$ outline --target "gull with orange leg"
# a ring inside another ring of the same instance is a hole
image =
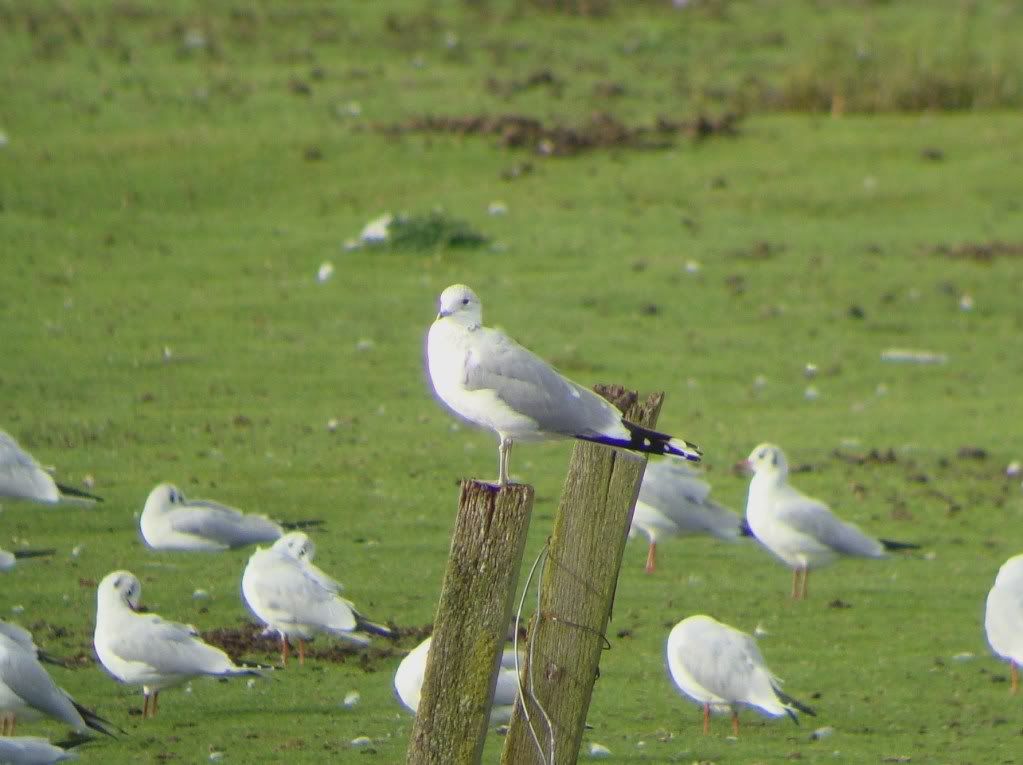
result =
[[[1010,692],[1015,695],[1019,690],[1019,667],[1023,660],[1023,553],[1008,559],[1000,568],[992,588],[987,596],[985,615],[985,631],[990,646],[996,655],[1009,661],[1011,678]]]
[[[855,525],[838,518],[826,504],[801,492],[788,483],[789,469],[787,458],[779,446],[763,442],[755,448],[740,466],[753,472],[747,500],[746,521],[750,533],[768,550],[793,570],[792,598],[805,599],[807,595],[809,570],[825,566],[844,556],[884,558],[887,551],[917,549],[916,544],[873,538]]]
[[[749,706],[772,718],[787,715],[798,724],[797,711],[814,716],[814,710],[785,693],[779,687],[780,681],[769,669],[753,637],[706,615],[693,615],[676,624],[669,634],[666,647],[669,673],[679,691],[703,707],[703,734],[709,733],[711,713],[731,713],[733,734],[739,735],[738,706]]]

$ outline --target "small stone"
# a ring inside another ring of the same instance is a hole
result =
[[[965,662],[973,660],[975,658],[975,654],[973,652],[965,651],[956,654],[952,656],[952,660],[959,662]]]
[[[700,263],[694,260],[687,260],[684,266],[685,273],[694,274],[699,273],[702,267]]]
[[[333,433],[338,429],[339,425],[339,420],[336,418],[330,418],[326,425],[327,431]]]
[[[372,739],[366,736],[360,736],[351,740],[350,745],[357,748],[364,747],[368,746],[372,744]]]
[[[803,372],[804,376],[808,379],[812,379],[817,376],[818,370],[818,366],[811,362],[807,362],[804,366]]]
[[[255,687],[256,683],[255,679],[250,678],[246,683],[246,688],[251,690]]]
[[[499,216],[507,214],[508,208],[506,204],[502,201],[493,201],[488,206],[487,210],[489,215],[495,216]]]
[[[352,690],[346,694],[342,702],[344,707],[350,709],[356,706],[361,701],[361,695],[357,690]]]
[[[809,401],[813,401],[818,400],[821,394],[815,386],[808,386],[804,392],[804,398]]]
[[[974,298],[970,294],[965,294],[960,297],[959,304],[960,310],[966,312],[972,311],[975,306]]]
[[[362,338],[358,340],[355,347],[357,351],[362,352],[370,351],[375,347],[375,343],[372,339],[366,338]]]
[[[809,737],[811,741],[821,740],[834,734],[834,728],[831,726],[824,726],[819,728],[818,728],[811,733]]]
[[[24,613],[25,609],[23,605],[15,605],[11,607],[11,613],[20,615]]]
[[[1015,460],[1010,462],[1005,469],[1005,476],[1012,478],[1019,476],[1023,471],[1023,464],[1019,461]]]
[[[192,595],[193,600],[207,600],[211,597],[209,593],[204,589],[195,589]]]

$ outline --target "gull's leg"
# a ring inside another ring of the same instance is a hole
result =
[[[151,715],[154,719],[158,710],[158,698],[159,690],[155,690],[152,696],[152,701]]]
[[[144,702],[142,716],[143,721],[149,717],[149,708],[150,698],[148,692],[144,692]]]
[[[298,640],[298,650],[299,662],[300,666],[304,666],[305,654],[305,643],[304,639],[300,638]]]
[[[708,735],[710,728],[710,707],[709,702],[704,704],[703,709],[703,731],[704,735]]]
[[[732,712],[732,725],[733,733],[737,738],[739,734],[739,720],[737,711],[733,707]]]
[[[499,476],[498,483],[499,487],[504,487],[510,482],[508,472],[509,457],[512,444],[512,440],[504,435],[500,436],[499,451]]]
[[[804,567],[803,572],[802,585],[800,599],[806,599],[808,592],[808,587],[809,567]]]
[[[281,637],[281,641],[282,647],[281,651],[282,661],[283,666],[287,666],[289,655],[289,646],[288,641],[286,636],[282,632]]]
[[[1017,694],[1019,690],[1019,671],[1018,666],[1014,660],[1010,660],[1010,668],[1011,676],[1010,693]]]
[[[800,570],[798,567],[793,569],[793,573],[792,588],[791,595],[792,599],[799,599],[799,576]]]
[[[646,561],[645,571],[647,574],[651,574],[655,571],[656,555],[656,544],[654,541],[650,541],[648,549],[648,553]]]

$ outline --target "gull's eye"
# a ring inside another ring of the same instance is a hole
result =
[[[468,298],[463,298],[461,302],[462,302],[462,305],[468,305],[470,301],[469,300]]]

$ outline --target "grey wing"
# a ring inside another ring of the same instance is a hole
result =
[[[748,695],[753,676],[758,667],[764,667],[764,659],[752,637],[726,625],[716,624],[705,627],[691,645],[693,650],[687,651],[686,666],[696,681],[706,689],[729,701],[742,700]]]
[[[59,492],[52,479],[32,456],[23,450],[7,432],[0,431],[0,496],[34,499],[46,502],[58,502]]]
[[[235,547],[262,542],[273,542],[282,535],[281,527],[267,518],[255,515],[247,515],[235,509],[206,500],[190,501],[186,506],[169,513],[169,523],[173,530],[215,541],[229,547]]]
[[[465,387],[470,390],[492,390],[498,398],[515,411],[535,421],[541,430],[568,436],[583,435],[598,435],[620,424],[621,414],[610,402],[563,376],[543,360],[502,333],[488,328],[481,328],[471,335],[466,364]]]
[[[39,649],[34,643],[31,633],[19,625],[4,620],[0,620],[0,634],[5,635],[21,647],[36,656]]]
[[[77,728],[84,724],[66,693],[60,690],[33,654],[20,648],[14,648],[3,651],[4,655],[0,667],[0,675],[7,686],[30,706]]]
[[[675,523],[680,533],[708,533],[723,539],[736,539],[740,536],[741,517],[733,511],[709,499],[710,485],[700,477],[699,473],[687,467],[686,463],[676,460],[651,461],[646,468],[638,500],[657,509]]]
[[[786,486],[786,491],[779,495],[775,509],[777,520],[791,528],[816,540],[830,549],[843,554],[867,557],[884,557],[883,546],[875,539],[866,534],[855,525],[841,520],[824,504],[802,493],[790,486]]]
[[[287,621],[298,624],[313,624],[340,630],[353,630],[357,627],[355,613],[350,603],[312,577],[298,561],[279,559],[258,572],[254,587],[258,589],[260,603],[266,607],[287,616]]]
[[[175,675],[219,674],[231,668],[233,664],[223,651],[205,643],[196,636],[194,628],[186,625],[168,621],[154,615],[135,620],[127,629],[121,630],[110,643],[110,650],[124,660],[145,664],[162,674]]]

